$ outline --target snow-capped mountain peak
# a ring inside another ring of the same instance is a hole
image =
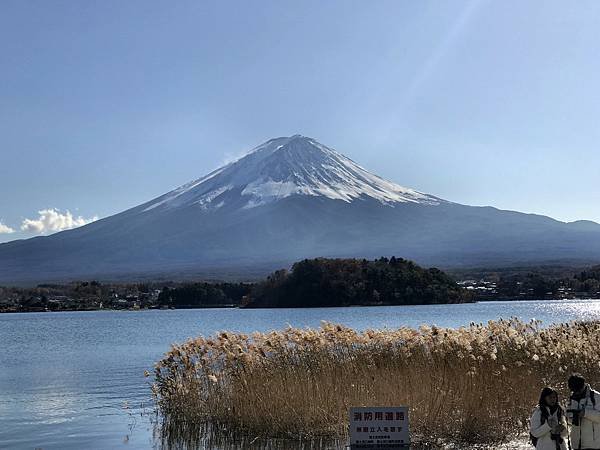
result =
[[[174,208],[193,205],[205,209],[218,209],[232,202],[232,198],[242,199],[243,208],[251,208],[294,195],[319,196],[347,202],[370,198],[391,206],[397,203],[414,203],[436,205],[444,200],[395,184],[369,172],[347,157],[309,137],[295,135],[272,139],[256,147],[239,159],[218,169],[203,177],[180,187],[146,204],[144,212],[157,208]]]
[[[542,216],[455,204],[398,185],[374,175],[341,154],[307,137],[293,136],[274,139],[260,145],[238,160],[149,202],[78,228],[48,236],[0,244],[0,283],[35,283],[98,277],[137,280],[159,274],[170,279],[220,275],[248,279],[303,259],[321,256],[368,258],[384,255],[400,255],[429,265],[458,266],[503,266],[516,263],[541,265],[562,260],[568,265],[578,260],[583,265],[600,260],[600,225],[589,222],[564,223]]]

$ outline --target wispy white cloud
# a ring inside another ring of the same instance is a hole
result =
[[[21,230],[27,232],[31,232],[39,234],[43,234],[70,229],[85,225],[98,219],[98,217],[86,218],[79,216],[73,216],[71,212],[67,210],[63,214],[59,209],[53,208],[38,211],[39,217],[36,219],[24,219],[21,225]]]
[[[220,165],[219,163],[219,168],[223,166],[227,165],[236,161],[247,155],[250,151],[243,151],[241,152],[234,153],[230,152],[227,152],[222,159]]]
[[[0,221],[0,234],[7,234],[14,233],[15,231],[14,229],[6,225]]]

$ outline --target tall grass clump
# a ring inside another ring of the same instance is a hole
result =
[[[556,386],[566,394],[566,379],[570,371],[581,371],[592,383],[600,382],[600,322],[562,324],[543,329],[537,322],[525,323],[512,319],[455,329],[424,326],[418,329],[370,330],[359,332],[343,326],[325,323],[318,329],[289,329],[249,335],[223,332],[211,338],[199,337],[173,347],[155,367],[153,388],[159,411],[169,425],[184,427],[191,424],[210,423],[255,436],[303,438],[320,437],[342,438],[346,435],[348,410],[351,406],[387,406],[408,405],[410,409],[411,432],[418,440],[471,443],[494,443],[505,442],[524,430],[541,388],[546,385]]]

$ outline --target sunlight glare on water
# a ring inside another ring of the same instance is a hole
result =
[[[471,322],[484,323],[492,319],[518,317],[526,321],[533,319],[542,320],[544,325],[575,320],[600,320],[600,300],[571,300],[567,301],[542,301],[496,302],[456,305],[303,309],[268,309],[250,310],[228,309],[147,311],[112,311],[10,314],[0,316],[0,448],[15,449],[100,449],[113,448],[146,449],[156,447],[149,415],[139,416],[143,410],[151,407],[149,380],[143,376],[144,370],[150,370],[173,342],[180,342],[197,335],[209,335],[221,330],[248,332],[283,328],[288,325],[300,327],[318,327],[323,320],[342,324],[359,329],[408,326],[416,327],[422,324],[434,324],[445,327],[457,327]]]

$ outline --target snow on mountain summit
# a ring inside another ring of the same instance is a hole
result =
[[[391,206],[395,203],[415,203],[436,205],[444,201],[435,197],[395,184],[369,172],[345,156],[311,138],[297,135],[272,139],[258,146],[239,159],[222,167],[199,179],[182,186],[146,204],[144,212],[157,208],[175,208],[194,205],[204,209],[216,209],[224,206],[234,198],[242,199],[243,208],[251,208],[294,195],[320,196],[347,202],[351,202],[361,198],[370,198]]]

